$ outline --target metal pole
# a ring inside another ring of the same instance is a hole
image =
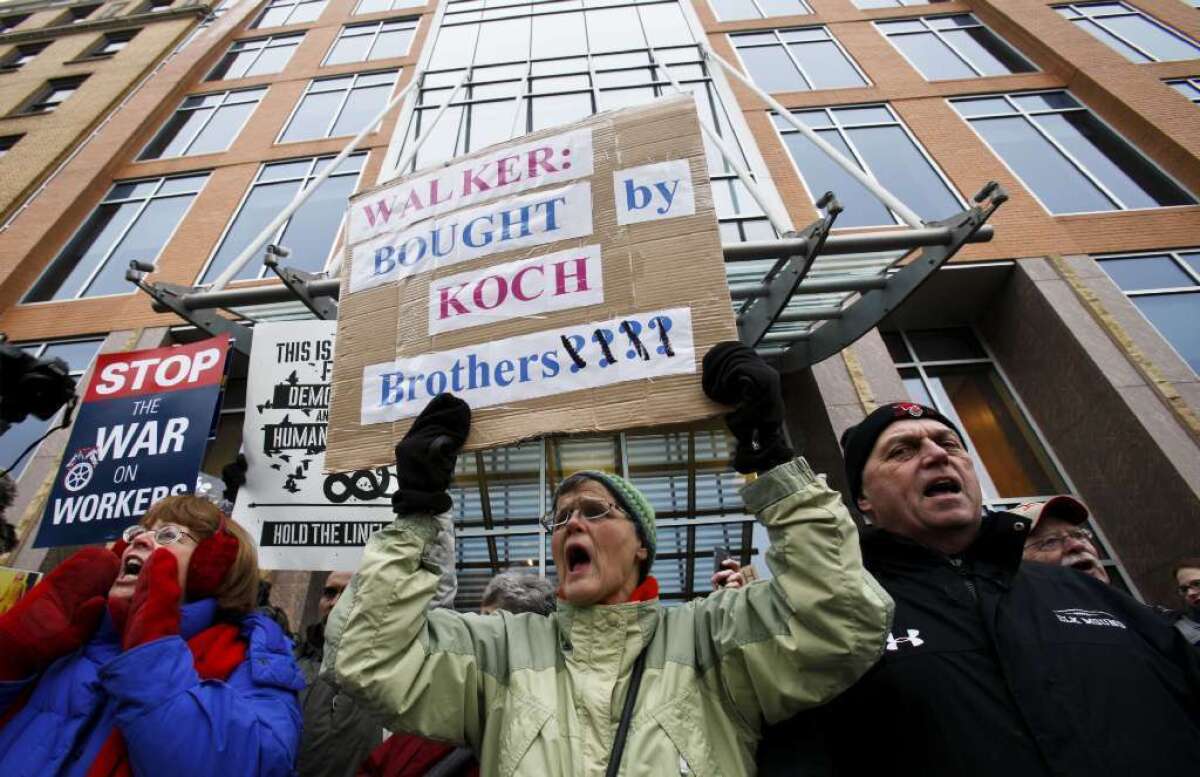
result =
[[[699,45],[704,56],[718,63],[722,68],[754,93],[776,112],[780,117],[812,142],[822,151],[831,158],[848,174],[866,188],[887,207],[894,212],[909,226],[919,228],[924,226],[923,220],[900,200],[857,166],[852,160],[848,159],[805,124],[794,117],[790,111],[755,84],[745,75],[720,56],[705,42],[700,42]]]
[[[521,88],[517,98],[516,105],[510,127],[510,132],[508,137],[511,139],[518,135],[517,127],[523,117],[524,102],[528,91],[528,83],[530,79],[530,73],[527,67],[527,71],[521,82]]]
[[[473,68],[467,68],[454,88],[433,116],[428,127],[414,142],[412,146],[399,161],[395,169],[398,174],[403,174],[403,170],[410,164],[426,141],[433,134],[433,130],[450,105],[471,75]],[[345,254],[345,246],[343,250],[339,252],[329,270],[329,276],[336,276],[340,271],[342,260]],[[415,76],[413,84],[417,81]]]
[[[539,505],[538,536],[539,558],[539,577],[546,578],[546,531],[541,519],[549,511],[546,504],[547,498],[547,467],[546,458],[547,452],[546,437],[539,437]]]
[[[792,231],[790,217],[768,198],[750,172],[741,162],[736,153],[704,118],[698,116],[700,125],[706,136],[716,146],[763,211],[777,232],[782,235]],[[690,95],[682,86],[670,71],[669,67],[658,60],[656,52],[651,48],[652,65],[661,70],[677,92]]]
[[[323,182],[331,176],[336,169],[368,134],[383,120],[386,114],[408,95],[421,80],[421,71],[417,70],[409,84],[390,100],[362,130],[350,140],[318,177],[307,187],[297,192],[291,201],[233,261],[214,281],[209,288],[213,291],[222,290],[258,253],[265,244],[273,239],[281,226],[311,197]]]

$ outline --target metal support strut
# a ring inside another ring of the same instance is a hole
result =
[[[322,277],[314,274],[280,265],[276,257],[285,258],[290,254],[290,250],[270,243],[266,248],[265,265],[275,272],[292,294],[299,300],[317,317],[324,320],[332,320],[337,318],[338,308],[337,303],[327,296],[317,297],[309,292],[308,284],[313,281],[322,279]]]
[[[235,350],[249,357],[252,338],[252,329],[217,314],[215,306],[189,306],[185,300],[197,291],[192,287],[163,283],[146,283],[143,276],[156,270],[153,264],[132,260],[125,278],[154,299],[153,308],[159,312],[172,312],[213,337],[224,333],[231,337],[231,343]]]

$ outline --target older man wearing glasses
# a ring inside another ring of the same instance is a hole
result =
[[[1085,504],[1068,495],[1059,495],[1042,502],[1024,503],[1008,512],[1030,520],[1032,528],[1024,545],[1023,561],[1057,565],[1075,569],[1108,584],[1111,580],[1100,560],[1092,532],[1084,526],[1090,516]]]

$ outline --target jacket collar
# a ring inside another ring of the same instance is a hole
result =
[[[1015,575],[1021,562],[1024,544],[1031,528],[1028,519],[1005,512],[985,512],[978,533],[971,545],[956,558],[966,562],[974,572],[997,578],[1006,582]],[[861,533],[861,542],[867,565],[892,562],[925,565],[941,562],[954,563],[951,558],[912,540],[874,526],[868,526]]]

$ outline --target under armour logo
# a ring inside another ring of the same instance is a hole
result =
[[[898,651],[901,644],[906,644],[912,647],[918,647],[924,644],[925,641],[919,637],[919,630],[915,629],[907,629],[907,637],[896,638],[890,631],[887,637],[886,651]]]

